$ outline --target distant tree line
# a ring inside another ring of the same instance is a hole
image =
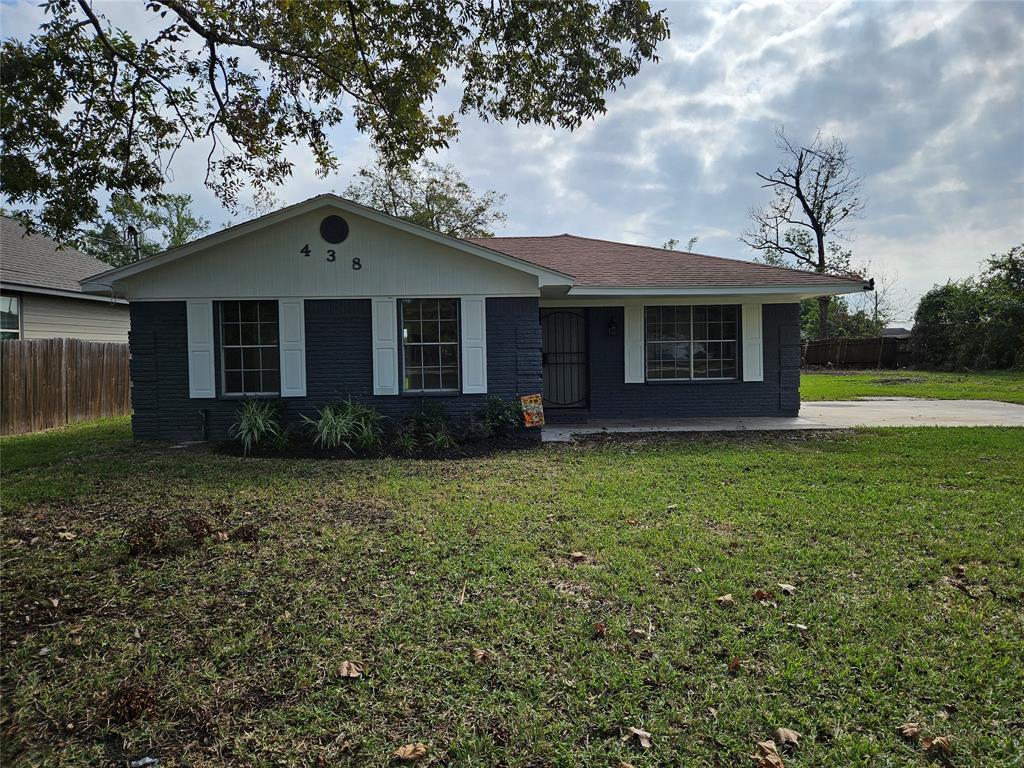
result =
[[[917,308],[912,335],[913,362],[918,366],[948,369],[999,369],[1024,367],[1024,242],[1003,254],[990,256],[979,276],[935,287],[923,296]]]

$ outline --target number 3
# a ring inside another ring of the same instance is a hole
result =
[[[330,262],[334,262],[336,259],[336,253],[334,249],[328,249],[326,261]]]
[[[357,257],[352,259],[352,270],[360,270],[362,267],[361,263],[360,258]]]

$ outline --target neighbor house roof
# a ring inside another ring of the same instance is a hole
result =
[[[35,293],[59,295],[88,300],[100,298],[83,293],[79,281],[99,272],[109,269],[109,265],[93,257],[69,247],[60,247],[56,241],[43,234],[28,234],[20,221],[6,216],[0,216],[0,280],[6,288]]]
[[[579,286],[608,287],[670,287],[693,286],[724,288],[757,285],[772,287],[797,287],[834,286],[849,283],[859,289],[865,284],[863,278],[822,274],[766,265],[747,261],[562,234],[537,237],[498,237],[471,239],[472,242],[526,261],[571,275]]]

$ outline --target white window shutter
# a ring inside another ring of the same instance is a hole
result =
[[[461,364],[462,392],[466,394],[478,394],[487,392],[486,304],[485,296],[466,296],[461,298]]]
[[[742,304],[743,381],[759,382],[764,380],[763,369],[762,312],[762,304]]]
[[[304,299],[281,299],[279,303],[280,396],[283,397],[306,397],[306,364],[304,322]]]
[[[625,363],[624,376],[624,383],[645,383],[644,326],[644,306],[625,306],[624,311],[624,359]]]
[[[398,368],[398,338],[397,305],[395,297],[374,297],[371,302],[372,310],[373,395],[399,395]]]
[[[212,300],[188,300],[186,304],[188,351],[189,398],[214,398],[216,394],[214,367],[213,307]]]

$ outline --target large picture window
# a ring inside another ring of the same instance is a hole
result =
[[[735,305],[710,305],[706,306],[652,306],[645,309],[645,345],[646,377],[650,380],[734,379],[738,376],[737,352],[739,307]]]
[[[459,371],[459,299],[402,299],[400,304],[403,356],[403,390],[407,392],[457,392],[460,386]]]
[[[221,329],[222,384],[224,395],[275,395],[279,393],[280,385],[278,333],[278,302],[274,300],[262,301],[225,301],[220,303]]]
[[[0,296],[0,339],[19,339],[21,335],[20,301],[18,296],[6,296]]]

